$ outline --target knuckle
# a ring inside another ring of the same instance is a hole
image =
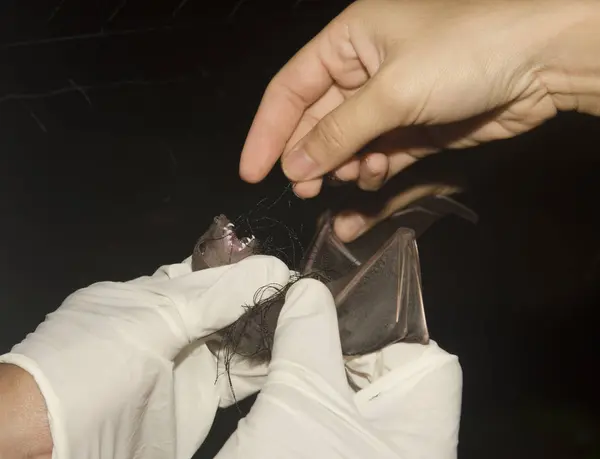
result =
[[[322,119],[315,131],[315,140],[321,145],[329,150],[338,151],[343,150],[346,143],[346,135],[341,125],[335,116],[329,115]]]
[[[322,312],[324,304],[331,304],[334,311],[335,311],[334,300],[331,292],[325,284],[319,280],[308,277],[299,279],[291,286],[286,295],[286,302],[291,304],[300,302],[308,309]]]
[[[234,276],[239,275],[238,272],[244,272],[249,274],[254,278],[256,283],[263,283],[266,281],[274,283],[287,283],[290,273],[288,266],[280,259],[273,255],[259,254],[254,254],[244,259],[234,266],[235,273]]]

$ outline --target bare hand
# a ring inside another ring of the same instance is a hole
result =
[[[590,7],[587,1],[535,0],[514,1],[506,0],[447,1],[441,0],[359,0],[337,17],[282,68],[268,86],[242,152],[240,174],[248,183],[262,180],[281,155],[283,171],[296,184],[295,193],[304,198],[319,194],[323,175],[333,170],[341,180],[356,181],[364,190],[376,190],[394,175],[425,155],[447,148],[463,148],[498,139],[511,137],[532,129],[555,115],[561,102],[547,87],[546,63],[556,56],[549,51],[564,31],[583,21]],[[366,147],[366,152],[359,157],[355,152]]]

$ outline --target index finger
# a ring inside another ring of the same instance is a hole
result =
[[[297,281],[291,286],[286,294],[285,303],[280,313],[274,337],[272,356],[269,368],[270,372],[270,382],[277,378],[276,374],[292,372],[302,369],[301,373],[306,374],[307,370],[318,375],[329,384],[333,386],[341,393],[349,391],[344,366],[336,308],[333,296],[325,284],[315,279],[305,278]]]
[[[266,176],[283,152],[286,145],[296,128],[306,109],[323,96],[334,82],[321,56],[319,49],[323,34],[319,34],[297,53],[278,73],[268,85],[254,119],[241,154],[240,167],[240,175],[245,181],[253,183],[259,182]]]

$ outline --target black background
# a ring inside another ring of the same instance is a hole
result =
[[[124,280],[152,272],[157,266],[182,260],[215,214],[238,215],[256,207],[262,197],[274,201],[287,184],[278,168],[260,185],[243,184],[236,173],[239,152],[266,83],[287,59],[345,7],[347,2],[294,0],[204,3],[191,0],[179,7],[179,0],[93,2],[80,0],[22,2],[4,0],[0,6],[0,74],[1,266],[0,353],[20,340],[73,290],[99,280]],[[459,198],[477,211],[482,219],[476,227],[450,217],[429,230],[420,241],[425,302],[432,335],[444,348],[460,357],[464,373],[464,401],[459,458],[529,457],[584,458],[600,457],[596,365],[600,247],[597,218],[599,189],[599,120],[567,114],[522,137],[467,151],[443,153],[423,161],[396,181],[395,186],[436,179],[460,184],[468,190]],[[331,203],[328,196],[303,202],[288,195],[268,212],[298,233],[302,242],[310,237],[316,213]],[[239,419],[235,409],[219,414],[213,432],[197,457],[213,457]]]

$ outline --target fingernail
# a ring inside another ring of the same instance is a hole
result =
[[[292,190],[295,196],[300,199],[304,200],[305,198],[300,194],[302,193],[298,193],[297,189],[298,183],[296,182],[295,181],[292,185]]]
[[[322,183],[322,179],[315,179],[302,182],[296,182],[292,185],[292,189],[294,193],[298,198],[303,199],[312,198],[318,195],[321,190]]]
[[[352,241],[354,239],[359,236],[366,226],[366,221],[362,215],[358,214],[351,214],[353,215],[341,216],[336,217],[336,230],[339,238],[346,242]]]
[[[294,181],[300,181],[308,179],[317,169],[317,165],[311,157],[302,149],[298,148],[291,151],[283,161],[282,165],[284,172],[288,178]]]

